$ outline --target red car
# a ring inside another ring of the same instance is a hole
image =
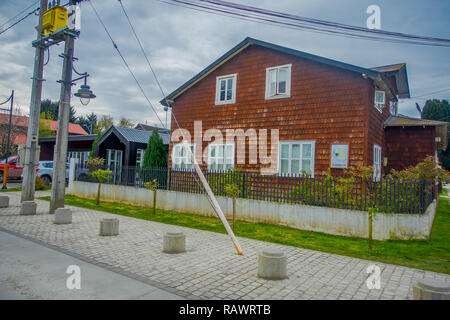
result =
[[[12,156],[7,159],[8,167],[8,178],[13,178],[20,179],[22,174],[23,168],[16,167],[17,161],[17,156]],[[0,184],[3,180],[3,174],[5,163],[5,159],[3,159],[0,163]]]

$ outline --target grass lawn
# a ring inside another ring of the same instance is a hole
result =
[[[20,187],[16,187],[18,188],[9,188],[5,190],[0,189],[0,192],[11,192],[20,191],[23,189]],[[42,191],[51,190],[51,186],[46,186],[41,190],[35,190],[38,191]]]
[[[237,236],[332,253],[353,257],[400,265],[438,272],[450,274],[450,207],[447,198],[441,198],[435,220],[430,241],[412,241],[394,240],[373,242],[373,250],[368,249],[368,243],[366,239],[337,236],[322,233],[300,230],[282,226],[278,226],[260,223],[253,223],[238,221],[234,231]],[[152,215],[152,208],[134,206],[122,203],[102,202],[97,206],[94,200],[85,199],[70,195],[66,195],[66,204],[86,208],[147,220],[222,233],[226,232],[219,219],[169,211],[158,210],[156,215]],[[41,199],[50,201],[50,197],[41,197]]]
[[[21,191],[21,187],[19,187],[15,188],[1,189],[0,188],[0,192],[10,192]]]

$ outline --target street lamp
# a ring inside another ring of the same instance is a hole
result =
[[[87,84],[87,77],[90,76],[86,73],[84,77],[84,85],[81,85],[80,89],[73,95],[80,98],[80,100],[81,104],[85,106],[89,104],[90,100],[91,99],[96,98],[96,95],[93,94],[92,90],[90,90],[90,88]]]

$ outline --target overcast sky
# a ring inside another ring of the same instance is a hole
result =
[[[405,62],[407,66],[411,96],[416,98],[401,101],[399,109],[401,113],[412,116],[419,116],[414,105],[416,101],[422,106],[428,98],[450,99],[450,48],[385,43],[363,40],[359,40],[288,29],[209,14],[167,4],[154,0],[122,0],[133,22],[166,94],[177,88],[247,36],[363,67],[370,67]],[[78,99],[71,99],[79,116],[92,112],[110,115],[117,121],[122,115],[137,123],[159,124],[157,119],[126,69],[88,3],[82,3],[81,36],[75,41],[76,70],[91,73],[88,83],[97,96],[88,106],[82,106]],[[229,0],[235,2],[303,16],[365,27],[367,18],[366,9],[371,3],[381,7],[381,26],[383,30],[450,39],[450,0],[291,0]],[[38,20],[38,16],[32,16],[0,36],[0,103],[9,96],[11,89],[15,89],[15,104],[27,113],[29,109],[34,52],[31,43],[37,35],[34,28]],[[145,89],[146,93],[158,110],[160,116],[165,122],[165,112],[158,102],[162,96],[133,36],[117,0],[92,0],[122,52]],[[50,48],[50,60],[44,71],[43,99],[59,100],[60,85],[55,82],[61,78],[62,59],[57,56],[63,51],[63,44]],[[0,25],[35,1],[31,0],[0,0]],[[426,94],[443,89],[449,90],[436,94]],[[71,90],[76,93],[78,85]]]

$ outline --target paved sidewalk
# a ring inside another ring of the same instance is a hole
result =
[[[424,277],[450,282],[450,275],[442,274],[337,255],[243,238],[238,238],[245,255],[237,255],[233,246],[227,235],[147,221],[87,209],[71,207],[73,211],[73,223],[69,225],[56,225],[52,223],[53,217],[47,213],[49,202],[38,201],[38,214],[34,216],[19,216],[20,193],[10,193],[10,208],[0,210],[0,228],[43,243],[81,259],[130,276],[159,288],[189,299],[385,299],[412,299],[412,285]],[[264,280],[257,277],[257,254],[267,247],[278,248],[284,251],[288,258],[288,279],[277,281]],[[186,234],[187,252],[182,254],[162,254],[162,237],[165,231],[182,231]],[[120,235],[116,237],[99,237],[99,220],[112,217],[118,218],[120,222]],[[381,289],[368,289],[366,283],[368,277],[367,268],[374,264],[381,268]]]
[[[183,298],[155,287],[91,264],[65,254],[5,232],[0,232],[0,299],[107,299],[154,299],[163,300],[181,299]],[[66,273],[68,267],[74,265],[80,267],[80,289],[68,289],[66,283],[71,274]]]

